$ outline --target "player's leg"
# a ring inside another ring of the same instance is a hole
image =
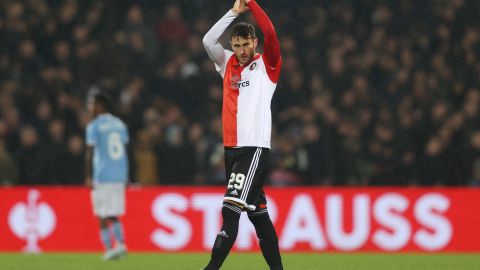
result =
[[[103,217],[99,217],[100,234],[100,238],[106,251],[108,251],[112,249],[113,245],[111,237],[110,230],[108,224],[108,219]]]
[[[256,169],[250,171],[245,182],[245,186],[242,195],[248,205],[255,205],[255,209],[247,211],[249,217],[256,230],[262,252],[271,270],[279,270],[283,269],[278,244],[278,239],[273,225],[268,214],[266,206],[266,197],[263,188],[268,170],[269,149],[261,148],[256,149],[257,156],[255,160]]]
[[[268,211],[266,205],[266,201],[265,194],[262,192],[260,199],[260,203],[255,211],[249,211],[248,216],[255,228],[261,250],[264,257],[271,270],[283,270],[283,267],[279,250],[278,242],[278,238],[273,225],[269,216]]]
[[[222,215],[223,223],[220,231],[215,240],[214,245],[212,248],[211,258],[208,264],[204,269],[207,270],[215,270],[219,269],[228,255],[236,239],[240,215],[242,210],[235,202],[229,201],[225,201],[222,207]],[[238,149],[225,148],[225,165],[227,180],[235,165]]]
[[[108,220],[105,213],[106,209],[106,199],[104,186],[98,183],[91,192],[91,198],[93,209],[94,215],[98,217],[100,230],[100,238],[103,245],[106,251],[111,250],[113,246],[109,228]]]
[[[120,244],[124,244],[124,233],[122,224],[118,218],[116,217],[109,217],[108,219],[111,225],[112,230],[116,241]]]
[[[116,254],[115,250],[113,249],[113,245],[110,230],[109,218],[103,217],[103,216],[99,218],[100,224],[100,234],[102,242],[105,248],[105,252],[103,256],[102,255],[103,260],[111,260],[119,258]]]
[[[115,255],[118,256],[126,255],[127,249],[126,249],[124,232],[122,224],[118,217],[125,213],[125,185],[122,183],[115,183],[110,186],[110,200],[108,212],[109,216],[109,221],[116,241],[115,250]]]
[[[126,255],[127,251],[124,239],[124,233],[122,224],[118,217],[109,217],[108,219],[110,223],[116,242],[116,248],[115,248],[117,255],[122,256],[122,255]]]
[[[101,184],[97,184],[92,191],[92,199],[95,215],[99,217],[100,223],[100,236],[106,250],[103,259],[107,260],[116,259],[120,256],[126,254],[126,248],[124,244],[124,233],[120,222],[117,217],[124,214],[125,203],[124,184],[119,184],[103,183]],[[115,238],[117,242],[116,248],[114,250],[110,229],[112,229]]]
[[[228,202],[224,202],[222,209],[222,213],[223,223],[220,232],[216,238],[212,249],[211,258],[205,270],[218,270],[221,266],[225,260],[229,253],[236,239],[238,232],[238,228],[240,215],[242,210],[239,206],[233,204]]]
[[[262,177],[266,169],[268,153],[268,149],[253,147],[243,147],[245,148],[231,149],[226,150],[226,158],[234,152],[234,163],[228,175],[227,173],[228,181],[227,190],[224,196],[224,200],[229,203],[224,205],[221,212],[224,217],[224,224],[222,227],[222,231],[217,237],[212,254],[212,263],[205,269],[219,269],[234,243],[238,230],[238,223],[241,212],[237,209],[250,209],[255,210],[255,205],[257,205],[262,191],[264,178]],[[223,228],[228,228],[230,233],[234,233],[234,237],[228,238],[222,237]],[[229,162],[226,162],[228,170]],[[233,213],[238,212],[238,214]]]

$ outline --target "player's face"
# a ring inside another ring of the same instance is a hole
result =
[[[253,57],[255,53],[255,50],[257,46],[257,39],[255,38],[247,38],[236,36],[238,37],[233,37],[231,41],[231,45],[235,55],[238,60],[240,64],[245,64],[249,62]]]

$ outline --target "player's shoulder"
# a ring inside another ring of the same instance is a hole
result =
[[[88,129],[86,130],[91,130],[95,128],[97,125],[98,127],[98,117],[95,118],[89,121],[86,128]]]
[[[267,67],[264,57],[266,56],[262,53],[260,53],[256,55],[253,60],[249,66],[249,68],[251,71],[256,70],[260,68],[262,70],[266,70],[266,65]]]
[[[230,61],[231,60],[235,57],[234,52],[230,50],[224,49],[226,62]]]
[[[126,123],[119,117],[118,116],[114,116],[112,115],[116,122],[120,125],[124,127],[126,127]]]
[[[120,117],[110,114],[109,116],[109,120],[115,123],[115,125],[116,125],[121,128],[126,130],[127,129],[127,125],[126,124]]]

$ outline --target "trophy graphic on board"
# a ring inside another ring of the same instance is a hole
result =
[[[38,244],[38,241],[47,237],[54,231],[56,223],[56,215],[52,208],[46,202],[38,202],[41,194],[37,189],[28,190],[27,201],[25,202],[20,202],[15,204],[10,211],[8,221],[10,228],[16,237],[26,240],[26,245],[23,249],[24,253],[37,254],[41,253],[41,249]]]

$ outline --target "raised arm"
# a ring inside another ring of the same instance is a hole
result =
[[[280,47],[278,39],[273,25],[271,21],[267,15],[263,10],[256,2],[255,0],[245,0],[247,5],[255,19],[257,24],[264,35],[264,53],[265,59],[270,69],[275,70],[280,68],[281,62]]]
[[[203,39],[203,43],[208,55],[217,66],[220,67],[224,64],[225,60],[226,62],[224,49],[218,40],[227,28],[238,15],[238,13],[236,13],[232,10],[229,10],[206,34]]]

